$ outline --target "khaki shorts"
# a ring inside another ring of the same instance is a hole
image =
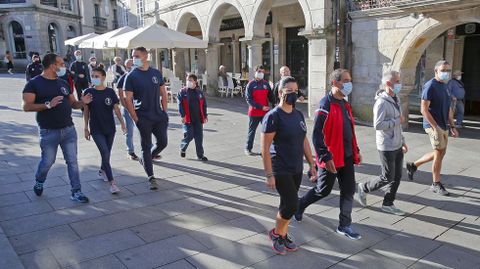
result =
[[[443,150],[447,148],[449,132],[441,129],[436,129],[439,131],[436,131],[432,128],[426,128],[425,131],[429,136],[432,147],[435,150]]]

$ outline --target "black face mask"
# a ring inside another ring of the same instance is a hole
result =
[[[284,95],[284,99],[285,103],[289,104],[290,105],[294,105],[296,103],[298,96],[298,94],[294,92],[292,93],[286,94]]]

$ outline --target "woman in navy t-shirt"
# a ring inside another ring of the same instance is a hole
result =
[[[306,136],[307,132],[305,121],[303,114],[294,107],[296,101],[298,96],[298,86],[296,80],[292,77],[284,77],[279,84],[279,91],[281,94],[279,105],[266,114],[263,119],[262,138],[261,137],[263,162],[266,175],[266,185],[271,188],[277,190],[280,196],[280,203],[279,210],[276,217],[276,224],[275,228],[269,231],[269,236],[272,241],[272,247],[275,252],[282,255],[286,254],[286,251],[296,251],[297,247],[292,238],[288,233],[288,226],[291,218],[297,210],[298,202],[298,191],[301,183],[303,172],[303,156],[307,160],[310,165],[311,180],[315,179],[316,172],[309,141]]]
[[[92,137],[100,152],[102,160],[99,175],[105,182],[111,182],[110,190],[112,194],[118,193],[119,189],[114,180],[112,170],[110,163],[110,156],[116,130],[113,112],[114,111],[121,124],[122,131],[125,135],[126,131],[125,124],[119,108],[119,100],[114,90],[105,86],[106,73],[104,69],[98,68],[93,68],[91,75],[91,81],[95,88],[87,88],[83,94],[92,94],[92,102],[86,106],[84,111],[85,133],[85,137],[88,141]]]

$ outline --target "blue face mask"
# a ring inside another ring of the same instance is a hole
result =
[[[343,84],[343,89],[342,87],[341,91],[344,96],[347,96],[352,92],[353,88],[353,84],[350,82]]]
[[[91,83],[95,86],[101,86],[102,84],[102,82],[100,78],[91,78]]]
[[[394,84],[394,85],[393,89],[392,89],[395,94],[397,94],[401,91],[402,87],[402,84]]]
[[[439,76],[440,80],[444,81],[448,81],[450,77],[450,73],[448,72],[440,72]]]
[[[61,77],[65,75],[66,73],[66,67],[60,67],[60,68],[56,73],[58,77]]]
[[[134,58],[133,60],[133,64],[135,67],[139,67],[143,66],[143,63],[141,59],[139,58]]]

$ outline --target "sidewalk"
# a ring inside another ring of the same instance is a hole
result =
[[[121,188],[120,195],[111,196],[107,185],[97,175],[100,157],[95,144],[82,138],[83,122],[80,112],[73,112],[79,138],[79,161],[83,191],[92,199],[86,206],[69,201],[69,183],[61,152],[47,179],[43,197],[36,197],[32,190],[35,171],[40,154],[34,113],[26,113],[21,110],[21,93],[24,83],[23,79],[0,74],[0,173],[0,268],[15,268],[15,260],[27,268],[303,268],[480,268],[480,139],[479,130],[462,130],[463,138],[451,139],[444,164],[442,181],[452,193],[452,197],[439,197],[428,190],[431,181],[430,166],[421,167],[413,182],[402,180],[395,205],[409,213],[403,217],[385,214],[380,210],[382,193],[376,192],[368,196],[368,209],[355,206],[353,216],[355,228],[364,236],[360,241],[352,241],[334,233],[338,220],[339,193],[337,188],[324,200],[308,208],[303,223],[292,222],[290,231],[301,246],[298,252],[282,256],[273,255],[266,233],[273,226],[279,197],[265,187],[261,157],[248,157],[243,154],[247,126],[246,103],[239,98],[229,99],[209,98],[209,122],[205,127],[205,154],[211,160],[206,163],[196,161],[193,144],[188,148],[187,159],[180,158],[178,149],[182,135],[180,121],[175,104],[170,104],[169,144],[155,168],[156,175],[161,178],[159,191],[148,190],[143,170],[139,164],[126,158],[124,138],[118,131],[112,154],[113,172]],[[375,148],[375,134],[373,128],[358,126],[357,133],[364,163],[356,169],[357,181],[364,181],[380,172],[378,154]],[[410,151],[405,158],[410,161],[430,150],[428,138],[416,124],[405,134]],[[301,189],[302,194],[312,186],[305,177]],[[135,134],[136,150],[139,155],[139,135]],[[259,151],[259,134],[254,148]],[[311,134],[313,124],[309,121],[308,127]]]

